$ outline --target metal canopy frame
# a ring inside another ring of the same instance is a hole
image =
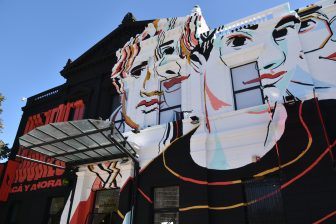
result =
[[[88,120],[67,121],[69,122],[52,123],[38,127],[19,138],[20,145],[26,148],[65,162],[67,166],[75,166],[125,157],[131,157],[132,160],[137,162],[137,157],[136,152],[123,135],[115,128],[114,123],[107,121],[87,119]]]
[[[109,160],[127,157],[131,158],[134,164],[133,175],[134,180],[133,185],[131,203],[134,206],[137,200],[138,176],[140,167],[136,152],[126,139],[115,126],[113,122],[107,121],[87,119],[88,120],[67,121],[69,122],[52,123],[38,127],[19,138],[20,145],[24,147],[62,161],[66,162],[66,167],[62,167],[46,162],[25,157],[18,155],[20,158],[60,168],[70,167],[71,169],[81,165]],[[136,213],[132,208],[131,215],[131,223],[133,223],[136,215]],[[67,222],[68,224],[72,208],[72,203],[70,204]]]

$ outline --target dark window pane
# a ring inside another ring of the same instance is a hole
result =
[[[171,187],[155,188],[154,193],[154,207],[155,209],[170,208],[178,208],[179,206],[179,189],[177,186],[173,186]]]
[[[110,213],[113,211],[117,211],[118,207],[119,197],[119,189],[113,189],[109,190],[101,190],[96,192],[96,198],[94,210],[94,213]]]
[[[277,178],[266,178],[264,179],[253,179],[245,182],[245,188],[246,200],[249,202],[265,196],[266,195],[272,195],[260,201],[247,206],[248,220],[249,218],[248,224],[266,224],[270,223],[275,224],[281,224],[285,223],[284,215],[283,204],[280,188],[280,180]]]
[[[118,209],[119,197],[119,189],[111,189],[107,190],[104,190],[96,191],[96,196],[94,208],[93,213],[89,216],[90,223],[95,224],[99,224],[110,223],[111,219],[111,215],[112,213],[117,211]]]
[[[178,213],[176,212],[174,213],[167,212],[163,213],[155,213],[154,218],[154,224],[178,224]]]
[[[56,224],[60,223],[60,221],[61,215],[65,205],[65,198],[63,197],[55,197],[57,198],[53,198],[52,197],[49,211],[49,215],[48,224]]]
[[[14,202],[12,206],[10,208],[8,213],[7,222],[5,223],[14,224],[18,224],[19,222],[20,213],[21,209],[21,202],[17,201],[18,202]]]

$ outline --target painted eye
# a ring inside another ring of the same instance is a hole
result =
[[[280,41],[284,40],[287,35],[289,31],[289,29],[295,29],[294,25],[289,25],[284,27],[278,28],[276,28],[273,32],[273,34],[272,34],[275,41]]]
[[[226,42],[227,46],[233,47],[234,48],[238,48],[247,44],[248,41],[252,41],[250,37],[240,34],[235,35],[229,36]]]
[[[167,55],[173,54],[174,52],[174,48],[172,47],[168,47],[164,49],[163,53]]]
[[[300,28],[299,33],[304,33],[309,31],[315,28],[316,27],[316,23],[315,21],[311,19],[308,19],[303,21],[302,20]]]
[[[136,78],[140,77],[141,73],[146,67],[148,63],[147,61],[144,61],[142,62],[138,65],[133,67],[132,70],[130,72],[132,76]]]

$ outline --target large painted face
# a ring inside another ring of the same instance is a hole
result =
[[[298,64],[297,62],[300,56],[301,52],[297,35],[300,27],[300,20],[294,15],[289,15],[280,19],[271,27],[266,24],[248,26],[242,29],[238,30],[227,36],[223,37],[223,51],[230,51],[226,48],[231,48],[231,50],[239,50],[260,44],[264,46],[260,54],[257,58],[258,66],[260,77],[244,81],[243,83],[247,88],[249,85],[253,86],[257,83],[261,82],[264,92],[264,96],[266,96],[273,101],[275,101],[283,95],[291,95],[288,91],[288,87],[293,77]]]
[[[266,36],[265,49],[261,54],[258,59],[259,70],[260,78],[258,79],[250,80],[245,83],[249,84],[260,80],[263,87],[264,96],[265,96],[272,101],[277,101],[282,96],[296,94],[289,91],[289,85],[295,74],[301,52],[297,35],[300,26],[300,22],[295,15],[289,15],[280,19],[272,29],[267,29],[270,31],[264,34]],[[264,35],[262,33],[258,33],[258,36]]]
[[[294,74],[297,63],[300,53],[300,48],[296,46],[298,42],[297,35],[299,27],[300,22],[294,15],[290,15],[283,18],[276,24],[271,34],[269,34],[270,41],[265,50],[259,58],[258,63],[259,61],[260,77],[264,88],[277,88],[283,95],[291,80]]]
[[[190,76],[184,73],[185,68],[186,59],[180,56],[180,42],[175,36],[165,32],[161,32],[158,37],[158,44],[154,51],[154,58],[150,59],[146,73],[146,75],[142,82],[139,101],[136,107],[141,109],[142,112],[146,114],[160,110],[160,123],[165,123],[177,119],[180,114],[181,96],[181,83]]]
[[[299,33],[303,44],[303,50],[307,58],[311,65],[312,74],[316,87],[329,87],[336,86],[336,80],[335,76],[336,66],[336,34],[333,32],[336,32],[336,18],[335,14],[331,15],[327,15],[320,12],[316,12],[302,19],[301,27]]]
[[[141,125],[146,126],[157,124],[159,119],[159,123],[166,123],[173,120],[178,119],[181,114],[181,82],[189,78],[189,73],[184,72],[186,63],[190,63],[190,53],[193,47],[197,45],[197,41],[195,37],[196,28],[200,17],[196,14],[191,16],[184,22],[184,26],[181,26],[181,19],[174,18],[161,20],[148,25],[145,31],[137,37],[141,40],[133,39],[119,52],[117,64],[113,67],[112,77],[113,83],[117,90],[122,96],[122,112],[126,124],[132,128],[139,129]],[[160,116],[156,119],[156,114],[160,110]],[[157,30],[159,26],[164,29]],[[176,24],[180,24],[176,28]],[[142,124],[139,120],[143,120]]]

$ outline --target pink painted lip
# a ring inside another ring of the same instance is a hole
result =
[[[168,89],[175,85],[180,83],[184,80],[188,79],[189,77],[189,75],[185,76],[179,76],[172,78],[169,80],[164,82],[163,84],[166,89]]]
[[[274,74],[270,73],[265,73],[261,75],[260,76],[260,77],[253,79],[250,80],[242,83],[245,84],[249,84],[261,81],[263,79],[274,79],[279,77],[285,74],[288,71],[281,71]]]
[[[160,105],[162,103],[157,99],[153,99],[149,101],[144,100],[140,101],[136,107],[137,108],[141,106],[143,106],[148,107],[153,105],[156,104]]]
[[[336,52],[334,53],[333,53],[330,55],[326,57],[325,58],[336,61]]]

